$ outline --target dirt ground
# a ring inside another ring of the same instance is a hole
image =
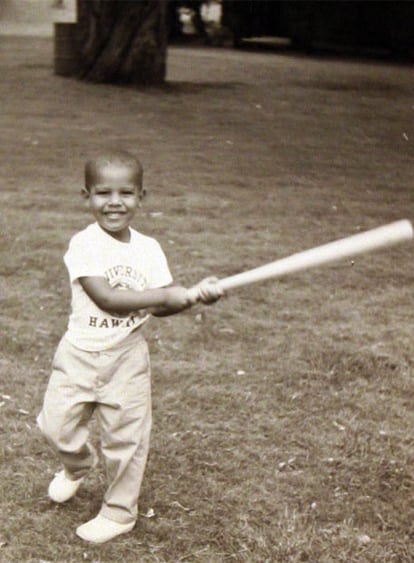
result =
[[[177,282],[190,285],[206,275],[224,276],[304,249],[406,217],[413,219],[413,187],[414,91],[411,66],[382,61],[302,56],[288,52],[178,46],[169,49],[166,87],[143,90],[90,84],[53,75],[53,42],[51,38],[0,36],[0,205],[0,354],[1,473],[0,560],[5,562],[122,561],[319,561],[323,562],[408,561],[414,556],[413,515],[414,468],[412,355],[413,305],[412,245],[406,245],[291,278],[238,291],[210,309],[195,309],[179,317],[152,322],[148,329],[154,371],[154,417],[153,448],[143,488],[139,522],[132,535],[102,547],[84,546],[74,535],[74,528],[97,512],[104,485],[103,472],[91,477],[76,499],[64,507],[53,507],[46,497],[47,484],[57,465],[35,427],[54,349],[66,325],[69,297],[62,257],[71,235],[90,221],[79,195],[85,158],[112,146],[133,151],[143,160],[148,198],[134,226],[160,240]]]

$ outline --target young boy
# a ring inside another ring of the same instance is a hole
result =
[[[171,285],[172,279],[165,257],[157,241],[132,229],[130,225],[144,195],[142,166],[136,159],[125,153],[115,153],[96,158],[86,163],[83,195],[96,222],[74,236],[64,257],[69,274],[72,293],[72,308],[67,330],[56,351],[42,410],[37,420],[43,434],[56,450],[64,467],[49,484],[48,495],[54,502],[62,503],[74,496],[88,471],[97,464],[97,454],[89,442],[88,422],[94,412],[101,431],[101,447],[109,483],[100,512],[95,518],[77,528],[76,532],[82,539],[95,543],[102,543],[132,530],[136,522],[138,497],[148,452],[151,422],[150,366],[147,345],[142,333],[142,326],[150,315],[161,316],[174,314],[189,308],[198,301],[208,304],[215,302],[223,294],[217,285],[209,278],[198,284],[197,297],[186,288]]]

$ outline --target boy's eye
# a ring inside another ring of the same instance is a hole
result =
[[[116,194],[121,197],[127,198],[136,197],[137,193],[135,188],[131,187],[120,188],[120,189],[113,192],[112,190],[104,187],[100,188],[95,188],[93,192],[94,195],[100,197],[109,198]]]

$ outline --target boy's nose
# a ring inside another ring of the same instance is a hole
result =
[[[113,192],[110,197],[109,202],[111,204],[120,204],[121,200],[119,194],[115,192]]]

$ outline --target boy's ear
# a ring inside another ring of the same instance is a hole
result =
[[[85,200],[89,199],[90,195],[89,191],[84,187],[81,190],[81,194],[84,200],[85,198]]]

